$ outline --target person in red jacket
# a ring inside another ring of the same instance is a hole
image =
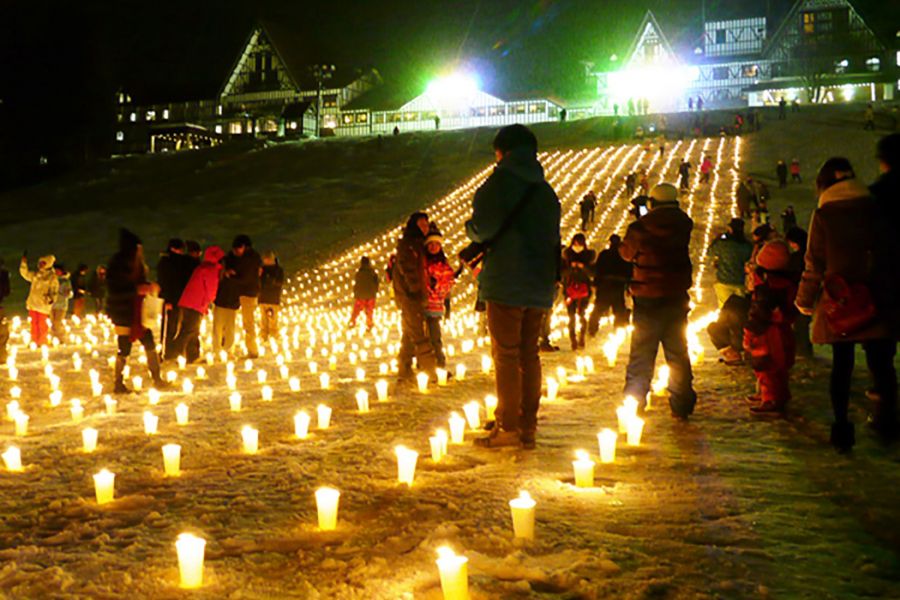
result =
[[[711,174],[713,168],[713,164],[710,156],[706,155],[701,163],[700,168],[700,183],[709,183]]]
[[[772,240],[765,244],[755,258],[756,267],[753,272],[754,283],[747,323],[744,327],[744,347],[751,357],[751,363],[759,384],[758,403],[749,408],[753,414],[782,414],[791,396],[789,388],[789,372],[795,361],[795,341],[792,326],[797,314],[794,304],[797,290],[796,280],[790,271],[790,249],[783,240]],[[757,397],[751,395],[750,400],[756,401]]]
[[[442,368],[446,367],[446,360],[443,350],[441,326],[440,322],[445,312],[445,302],[455,281],[455,273],[448,261],[442,249],[442,234],[435,225],[431,224],[429,231],[425,239],[426,280],[427,296],[425,313],[427,329],[438,367]]]
[[[173,356],[185,356],[189,364],[195,362],[200,358],[200,345],[199,341],[200,325],[203,318],[207,313],[209,306],[216,298],[222,266],[220,262],[225,256],[224,250],[217,246],[211,246],[206,249],[202,263],[195,269],[184,290],[178,303],[183,315],[181,326],[173,342]]]

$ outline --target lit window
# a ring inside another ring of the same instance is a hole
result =
[[[217,107],[216,113],[221,116],[223,113],[223,108],[221,104],[220,103]]]
[[[214,129],[216,134],[222,134],[223,129],[222,126],[222,125],[217,124]]]
[[[805,34],[811,34],[815,33],[815,13],[803,13],[803,30]]]
[[[834,66],[835,64],[835,73],[842,73],[846,72],[846,71],[849,66],[849,59],[843,59],[839,61],[835,61]]]
[[[295,121],[290,121],[288,127],[292,130],[296,130],[297,128],[297,122]]]
[[[133,113],[130,113],[129,120],[132,122],[136,122],[137,116],[135,112],[131,112]]]
[[[713,80],[724,80],[729,78],[729,71],[728,67],[714,67],[713,70]]]
[[[123,93],[119,93],[118,97],[119,101],[119,104],[124,104],[125,102],[125,94]]]
[[[146,113],[146,119],[147,121],[151,121],[155,120],[156,116],[156,114],[155,110],[148,110]]]
[[[715,44],[726,44],[726,29],[717,29],[715,33]]]
[[[242,124],[239,122],[234,122],[229,124],[229,133],[234,135],[238,135],[242,133]]]
[[[742,73],[743,77],[748,78],[754,78],[758,76],[758,65],[743,65],[742,69]]]
[[[353,116],[349,114],[345,114],[342,118],[344,124],[347,125],[351,124],[353,121]]]
[[[866,66],[867,70],[872,71],[880,71],[880,59],[877,57],[872,57],[866,60]]]
[[[368,114],[366,113],[361,113],[357,115],[357,122],[364,123],[368,122]]]
[[[169,118],[169,109],[164,109],[162,113],[162,117],[164,120],[168,120]]]
[[[120,142],[124,141],[124,132],[122,131],[117,131],[116,135],[116,139],[119,143]]]

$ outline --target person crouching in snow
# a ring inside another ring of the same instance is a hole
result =
[[[456,276],[442,249],[442,234],[433,223],[425,239],[426,258],[426,283],[427,287],[426,326],[438,368],[446,367],[446,360],[443,350],[441,326],[440,322],[444,314],[445,308],[444,300],[448,297]]]
[[[199,336],[201,321],[208,312],[209,307],[215,299],[218,291],[220,274],[223,267],[220,262],[225,256],[224,250],[217,246],[211,246],[206,249],[202,262],[193,272],[178,302],[178,306],[182,313],[182,321],[179,331],[172,343],[172,356],[185,356],[188,363],[195,363],[201,356]]]
[[[118,350],[115,363],[115,384],[113,393],[120,394],[131,393],[124,381],[124,370],[134,342],[139,341],[144,348],[147,360],[147,365],[156,389],[169,387],[160,374],[160,364],[152,330],[144,327],[142,320],[142,307],[145,296],[159,294],[159,285],[149,281],[149,269],[145,263],[142,242],[135,234],[122,228],[119,239],[119,249],[108,262],[107,273],[108,298],[106,304],[106,312],[113,323],[117,339]]]
[[[20,276],[31,284],[26,304],[31,324],[31,340],[39,346],[46,345],[48,341],[48,318],[56,301],[59,285],[57,276],[53,269],[55,258],[52,254],[39,259],[37,271],[29,271],[27,257],[23,256],[20,265]]]
[[[568,314],[568,327],[571,344],[573,352],[584,347],[587,330],[586,310],[590,300],[592,279],[592,269],[595,258],[595,252],[587,248],[585,236],[581,233],[577,233],[573,237],[571,245],[563,251],[563,276],[565,300]],[[576,320],[580,322],[580,328],[576,336]]]
[[[744,347],[751,357],[751,362],[759,384],[759,401],[749,409],[756,414],[783,413],[791,397],[789,387],[789,372],[795,361],[795,341],[792,326],[797,314],[794,305],[797,289],[795,279],[790,272],[790,249],[783,240],[773,240],[766,243],[755,257],[756,267],[753,272],[754,283],[748,319],[744,329]]]
[[[368,256],[363,256],[360,260],[360,265],[355,275],[353,291],[354,295],[354,303],[350,320],[349,327],[353,328],[360,313],[365,311],[367,331],[371,331],[374,325],[374,312],[379,284],[379,278]]]
[[[58,263],[53,267],[58,281],[58,289],[55,301],[51,312],[52,330],[53,335],[62,342],[65,336],[65,321],[69,307],[69,301],[73,295],[73,290],[71,282],[70,275],[62,264]]]
[[[278,317],[284,280],[284,271],[278,261],[276,253],[270,250],[264,253],[262,257],[262,268],[260,276],[260,285],[259,304],[261,315],[260,337],[265,343],[271,337],[278,337]]]

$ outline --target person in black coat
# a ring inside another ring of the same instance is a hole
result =
[[[379,283],[379,278],[368,256],[363,256],[360,261],[360,265],[355,275],[353,288],[354,302],[349,327],[353,328],[360,313],[365,311],[367,326],[370,331],[375,323],[373,317]]]
[[[260,286],[259,303],[261,315],[261,329],[260,334],[264,342],[278,334],[278,315],[285,276],[274,251],[267,251],[262,258],[262,269],[260,277]]]
[[[230,252],[223,260],[222,278],[218,286],[213,311],[213,352],[218,355],[221,351],[230,352],[234,343],[235,333],[235,325],[237,312],[241,307],[240,286],[234,275],[236,271],[236,257]]]
[[[239,297],[248,359],[258,357],[258,350],[255,319],[260,289],[260,277],[262,266],[261,256],[253,248],[249,236],[241,234],[235,237],[229,256],[233,257],[232,263],[233,267],[226,271],[226,277],[233,279],[237,287]]]
[[[178,306],[178,302],[194,270],[199,263],[185,253],[186,249],[184,241],[177,238],[171,238],[168,243],[166,251],[162,253],[156,267],[157,281],[160,287],[160,296],[164,302],[161,325],[161,335],[163,339],[163,360],[170,360],[176,358],[171,352],[172,344],[179,330],[181,321],[181,312]]]
[[[630,313],[625,305],[625,294],[626,288],[631,278],[633,269],[632,264],[624,260],[619,254],[620,236],[613,234],[609,239],[609,246],[600,253],[594,266],[593,275],[593,284],[595,288],[595,297],[594,306],[589,319],[588,332],[592,338],[598,332],[600,318],[612,310],[615,320],[615,327],[624,327],[628,324]]]
[[[776,173],[778,180],[779,184],[779,188],[787,188],[788,170],[787,165],[783,159],[779,159],[777,163],[776,168]]]
[[[119,250],[110,259],[107,269],[107,282],[108,294],[106,304],[106,312],[113,323],[117,337],[118,351],[115,364],[115,381],[114,394],[131,393],[124,382],[124,370],[134,342],[139,341],[144,347],[147,359],[147,363],[154,385],[158,388],[168,387],[160,375],[160,366],[152,331],[143,327],[141,318],[143,300],[145,296],[159,293],[159,286],[149,281],[149,270],[144,260],[143,247],[140,239],[132,232],[122,228],[119,239]]]

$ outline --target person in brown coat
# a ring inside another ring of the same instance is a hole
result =
[[[689,290],[692,279],[692,266],[689,250],[693,222],[678,206],[676,186],[664,183],[656,185],[650,193],[652,210],[629,226],[619,251],[623,259],[632,263],[634,267],[631,289],[634,303],[633,321],[634,327],[626,376],[625,393],[634,397],[643,408],[649,391],[659,345],[662,344],[666,360],[670,368],[669,391],[670,408],[674,416],[685,420],[692,413],[696,400],[696,395],[692,387],[692,373],[686,338],[687,317],[689,309]]]
[[[434,380],[436,361],[430,340],[425,330],[425,307],[427,299],[425,276],[425,255],[424,240],[429,228],[428,216],[424,213],[418,212],[411,215],[397,246],[396,254],[397,258],[391,278],[395,295],[395,300],[401,312],[401,325],[402,333],[398,359],[399,364],[398,381],[402,383],[411,383],[413,378],[412,359],[416,356],[417,368],[430,374]]]
[[[850,390],[856,343],[862,344],[879,399],[872,422],[873,428],[882,436],[892,439],[897,433],[896,410],[897,380],[893,363],[896,350],[896,332],[892,333],[870,299],[878,278],[870,266],[890,245],[890,237],[883,232],[887,226],[879,216],[878,206],[864,185],[856,178],[850,162],[844,158],[830,158],[820,169],[816,180],[819,202],[811,221],[805,265],[796,301],[797,308],[804,314],[813,315],[812,342],[818,344],[831,344],[833,353],[830,391],[834,417],[830,441],[841,452],[849,451],[855,443],[854,427],[848,416]],[[839,301],[844,301],[845,309],[841,308]]]

